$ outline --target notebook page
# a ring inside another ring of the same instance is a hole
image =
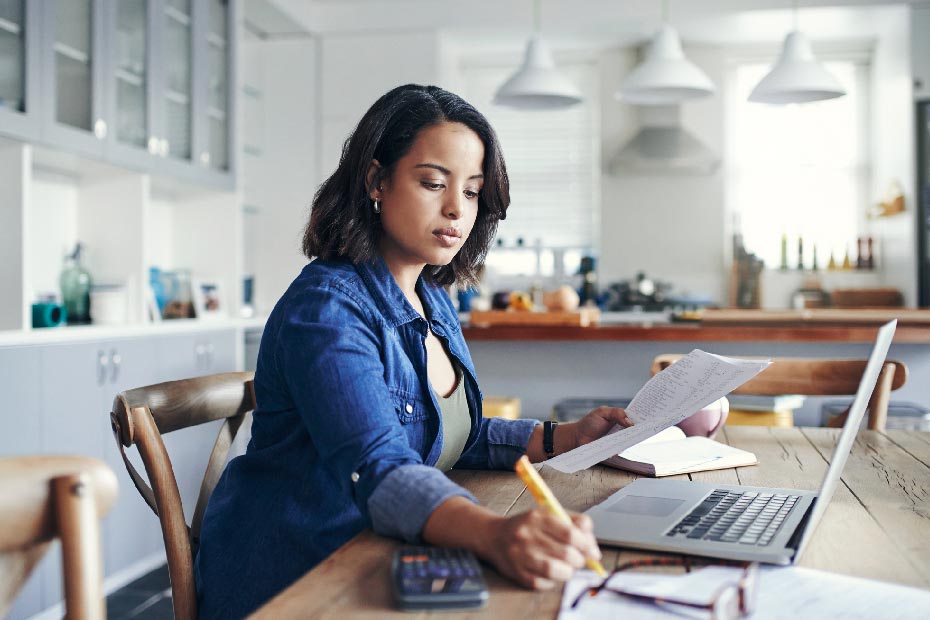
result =
[[[719,356],[696,349],[650,379],[634,397],[626,411],[634,426],[620,429],[592,442],[548,460],[545,464],[565,473],[573,473],[589,467],[619,453],[664,429],[675,424],[722,397],[760,372],[772,362],[765,360],[743,360]]]

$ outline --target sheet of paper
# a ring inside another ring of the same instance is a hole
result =
[[[546,465],[565,473],[575,473],[619,453],[664,429],[677,423],[722,397],[760,372],[772,362],[765,360],[744,360],[724,357],[696,349],[650,379],[633,398],[626,411],[634,425],[609,434],[599,439],[546,461]]]
[[[834,618],[872,620],[876,618],[894,618],[898,620],[924,620],[930,607],[930,591],[799,567],[763,567],[760,574],[758,598],[752,620],[796,620],[800,618]],[[559,620],[576,620],[670,618],[707,617],[706,612],[673,605],[662,606],[608,593],[586,598],[574,611],[570,606],[581,591],[600,582],[600,578],[591,571],[578,571],[564,588]],[[743,572],[739,568],[712,566],[681,575],[621,573],[611,578],[611,586],[647,595],[704,603],[724,584],[736,582]]]

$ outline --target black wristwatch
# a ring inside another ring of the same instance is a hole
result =
[[[554,421],[544,421],[543,442],[543,448],[547,458],[551,458],[555,456],[554,443],[554,433],[555,429],[558,425],[558,422]]]

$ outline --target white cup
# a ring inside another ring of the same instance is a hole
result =
[[[90,311],[92,323],[103,325],[120,325],[127,323],[127,307],[128,303],[126,289],[124,285],[94,285],[90,293]]]

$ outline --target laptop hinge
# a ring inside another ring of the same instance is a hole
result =
[[[794,550],[796,556],[797,549],[812,513],[816,502],[821,498],[817,497],[808,506],[803,516],[799,522],[792,535],[785,545],[786,547]]]

